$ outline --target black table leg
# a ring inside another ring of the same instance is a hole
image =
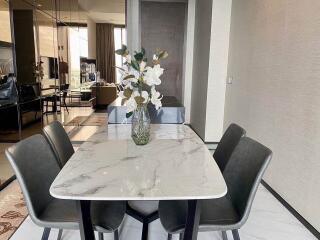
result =
[[[148,238],[148,225],[159,218],[159,213],[160,212],[156,211],[148,215],[144,215],[131,207],[127,201],[127,206],[126,213],[130,216],[137,220],[143,224],[142,231],[142,235],[141,240],[147,240]]]
[[[186,225],[184,235],[184,240],[196,240],[197,238],[198,233],[198,229],[200,218],[201,209],[200,205],[201,201],[197,200],[188,200],[188,208]]]
[[[80,230],[81,240],[95,240],[95,238],[91,220],[90,211],[90,201],[78,201],[79,217],[79,226]]]
[[[146,221],[143,222],[142,235],[141,240],[147,240],[148,238],[148,227],[149,223]]]

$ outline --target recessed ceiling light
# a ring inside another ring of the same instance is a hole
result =
[[[37,4],[37,7],[42,7],[42,4]]]

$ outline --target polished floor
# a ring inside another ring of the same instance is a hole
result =
[[[240,231],[240,236],[242,240],[317,240],[314,236],[285,208],[262,186],[260,186],[249,218],[247,223]],[[36,240],[41,239],[42,229],[34,224],[29,217],[28,217],[21,226],[11,238],[10,240],[25,240],[27,235],[29,240],[30,239]],[[130,217],[126,217],[120,230],[120,239],[125,240],[139,240],[141,237],[141,230],[142,224]],[[149,232],[149,240],[166,240],[166,233],[162,227],[159,220],[158,220],[150,225]],[[198,240],[220,240],[222,238],[219,232],[209,232],[205,233],[199,233]],[[65,230],[63,234],[63,240],[79,240],[80,238],[78,231]],[[57,236],[57,230],[53,230],[49,240],[55,240]],[[105,234],[105,239],[109,240],[113,239],[111,234]],[[178,239],[177,235],[172,239]],[[228,239],[232,239],[231,234]]]
[[[246,225],[240,231],[241,240],[311,240],[316,239],[305,227],[262,186],[260,186],[253,207],[251,214]],[[29,216],[17,230],[10,239],[12,240],[41,239],[42,229],[34,224]],[[97,130],[98,126],[65,126],[66,129],[69,133],[71,139],[75,144],[75,149],[84,141],[85,141]],[[120,239],[132,240],[136,239],[140,239],[142,224],[130,217],[126,217],[122,225]],[[72,120],[76,116],[88,116],[94,112],[91,108],[71,108],[70,114],[60,114],[56,116],[52,115],[47,117],[44,121],[48,123],[54,120],[59,120],[65,124]],[[149,232],[149,240],[165,240],[167,236],[158,219],[150,225]],[[11,145],[11,143],[0,143],[0,176],[7,177],[12,176],[12,171],[9,165],[3,155],[4,149]],[[222,239],[220,233],[216,232],[200,233],[198,240],[218,240]],[[79,232],[66,230],[63,234],[63,240],[79,240]],[[49,240],[55,240],[57,236],[57,230],[53,230]],[[105,234],[105,240],[113,239],[111,234]],[[178,235],[173,238],[178,240]],[[229,239],[233,239],[230,234]]]
[[[50,123],[55,120],[59,120],[61,122],[65,125],[70,121],[78,116],[88,116],[93,114],[94,110],[90,107],[71,107],[68,114],[64,109],[61,113],[57,114],[48,114],[43,116],[43,125],[46,125]],[[18,133],[6,134],[8,135],[2,136],[9,142],[0,142],[0,185],[12,176],[13,172],[9,163],[6,158],[4,153],[6,148],[7,148],[14,144],[12,141],[18,141],[19,137]],[[65,126],[66,131],[68,132],[70,136],[72,141],[85,141],[89,137],[97,130],[98,126]],[[32,135],[41,133],[42,126],[41,122],[37,122],[28,126],[23,129],[22,134],[22,139]]]

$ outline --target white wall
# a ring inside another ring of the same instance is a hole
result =
[[[194,40],[193,73],[192,82],[191,105],[191,112],[190,121],[191,125],[195,131],[199,134],[202,139],[205,139],[206,112],[207,106],[207,94],[208,76],[209,70],[210,48],[211,29],[212,11],[212,0],[204,0],[200,1],[196,1],[195,8],[195,21]]]
[[[228,74],[234,77],[233,84],[227,86],[225,109],[225,127],[232,122],[237,122],[247,129],[248,135],[257,139],[273,150],[274,156],[264,179],[288,202],[305,218],[320,231],[320,176],[320,77],[320,22],[319,17],[320,1],[316,0],[303,1],[299,0],[270,0],[266,1],[256,0],[238,0],[233,2]]]
[[[88,58],[91,59],[96,59],[96,24],[92,19],[88,18],[87,22],[88,38]]]
[[[188,3],[187,12],[186,16],[187,16],[185,28],[186,29],[185,36],[185,47],[183,67],[184,70],[183,75],[183,103],[185,107],[185,121],[186,123],[190,123],[191,110],[191,98],[192,90],[193,58],[193,52],[195,24],[195,4],[196,0],[189,0]]]
[[[126,24],[127,28],[127,45],[130,52],[132,52],[141,48],[141,44],[140,15],[140,0],[126,0],[127,2],[127,7],[126,16],[127,20]]]
[[[223,133],[224,109],[226,85],[228,60],[229,40],[230,31],[231,11],[232,0],[213,0],[212,15],[211,37],[210,48],[209,73],[208,79],[207,100],[205,139],[206,142],[219,142],[220,139]]]
[[[11,35],[10,20],[10,16],[9,9],[2,9],[0,11],[0,34],[0,41],[11,42]],[[5,1],[4,4],[6,4],[8,5]],[[9,6],[7,7],[9,8]]]
[[[222,136],[223,130],[224,107],[227,70],[231,9],[231,4],[232,0],[203,0],[199,1],[193,0],[188,0],[188,10],[187,29],[185,43],[185,53],[183,91],[183,101],[185,108],[185,122],[191,124],[204,141],[209,142],[218,142]],[[139,49],[141,44],[140,33],[140,11],[139,0],[127,1],[127,16],[128,46],[129,50],[135,49]]]
[[[231,0],[204,0],[202,1],[196,1],[195,12],[194,52],[193,61],[193,72],[191,102],[191,125],[204,141],[209,142],[219,142],[223,132],[224,108],[228,58],[231,8]]]

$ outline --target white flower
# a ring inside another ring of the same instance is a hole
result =
[[[129,66],[124,65],[120,72],[122,76],[121,77],[121,84],[125,86],[130,85],[130,83],[136,83],[139,81],[137,80],[140,76],[140,73],[134,69],[132,68],[127,67]],[[128,77],[128,76],[133,76],[129,78]]]
[[[142,91],[141,96],[142,97],[144,98],[144,102],[142,103],[147,103],[149,99],[149,95],[147,91]]]
[[[120,91],[118,94],[119,97],[123,99],[127,97],[124,96],[124,91]]]
[[[150,67],[146,67],[147,72],[145,73],[144,78],[146,84],[150,86],[159,85],[161,84],[160,76],[163,74],[164,69],[161,68],[159,64],[157,64],[152,68]]]
[[[153,55],[153,60],[156,61],[158,60],[158,58],[156,54]]]
[[[131,64],[132,57],[130,57],[132,56],[128,54],[125,58],[126,58],[126,62],[130,64]]]
[[[129,89],[133,90],[133,87],[130,82],[129,83],[125,85],[124,83],[124,89],[130,88]],[[123,83],[123,82],[122,81],[122,83]]]
[[[146,66],[146,62],[142,61],[140,64],[140,72],[143,72]]]
[[[160,93],[155,90],[155,87],[152,87],[151,90],[151,103],[155,105],[156,110],[158,110],[162,105],[161,101],[162,99],[161,95],[160,94]]]
[[[127,100],[126,105],[127,109],[127,113],[133,112],[137,107],[137,104],[134,98],[133,93],[132,96]]]
[[[139,71],[138,71],[133,68],[126,65],[123,65],[121,69],[119,69],[122,76],[122,78],[127,77],[125,76],[132,75],[136,77],[134,78],[139,78],[140,76],[140,75]]]

